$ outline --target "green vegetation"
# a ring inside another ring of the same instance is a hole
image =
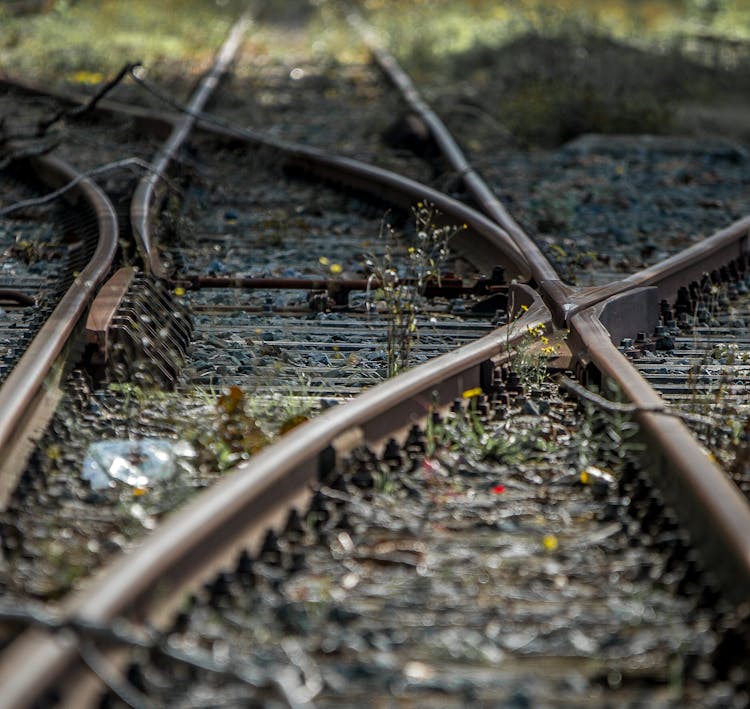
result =
[[[125,2],[113,0],[83,0],[73,3],[57,0],[48,13],[16,17],[10,16],[7,9],[0,8],[0,63],[11,75],[86,84],[96,84],[115,72],[127,62],[140,61],[149,69],[154,68],[160,76],[170,73],[198,71],[205,68],[243,4],[235,0],[220,4],[194,0],[186,2],[171,0],[155,3],[139,0]]]
[[[488,1],[424,0],[399,4],[388,0],[362,0],[362,9],[444,115],[469,113],[503,127],[520,143],[554,145],[585,132],[654,132],[690,126],[694,106],[726,99],[724,112],[701,119],[733,126],[750,90],[747,43],[750,39],[750,2],[722,0],[566,0],[560,3],[518,0],[500,4]],[[127,62],[141,61],[152,79],[185,86],[207,65],[234,19],[247,4],[236,0],[149,3],[144,0],[55,1],[47,12],[16,17],[0,5],[0,65],[11,74],[50,83],[98,84]],[[286,0],[280,3],[255,3],[254,24],[243,53],[247,61],[237,67],[237,77],[257,80],[258,67],[273,62],[315,61],[321,68],[370,60],[363,44],[354,41],[345,17],[352,4],[332,0]],[[436,83],[436,76],[453,78],[449,89]],[[736,133],[744,135],[744,121]]]
[[[521,340],[513,347],[512,352],[511,366],[518,375],[520,384],[525,389],[537,389],[545,380],[547,375],[547,360],[556,353],[555,347],[551,345],[544,326],[540,324],[530,328]],[[512,322],[510,328],[514,327]]]
[[[413,245],[409,245],[404,259],[397,252],[395,235],[391,227],[384,227],[386,243],[383,256],[379,258],[371,255],[365,265],[371,273],[370,278],[379,282],[379,286],[374,293],[374,300],[382,304],[387,318],[387,339],[386,343],[387,377],[393,377],[409,368],[411,354],[418,341],[417,319],[422,309],[425,289],[431,281],[439,284],[441,270],[449,254],[448,243],[463,227],[437,225],[438,213],[432,204],[419,202],[413,210],[415,221],[415,237]],[[374,307],[374,303],[370,301],[367,306]]]
[[[390,0],[364,0],[361,4],[369,19],[388,36],[391,44],[414,70],[422,57],[429,66],[442,59],[450,61],[463,54],[496,48],[526,34],[577,37],[592,32],[643,45],[660,46],[690,36],[707,35],[737,39],[750,39],[750,4],[744,0],[605,0],[566,0],[562,2],[514,0],[500,4],[489,0],[419,0],[409,3],[395,3]],[[149,2],[143,0],[80,0],[47,2],[48,12],[14,17],[7,5],[0,5],[0,64],[22,75],[40,73],[58,75],[81,73],[79,80],[92,80],[95,74],[114,71],[127,61],[141,59],[145,64],[198,65],[212,54],[233,20],[248,4],[239,0],[208,1],[204,0]],[[261,52],[282,57],[294,45],[309,44],[317,57],[329,56],[341,62],[366,60],[366,51],[351,41],[350,31],[343,19],[350,5],[326,0],[316,2],[318,13],[312,11],[310,3],[289,0],[259,5],[255,12],[255,26],[249,41]],[[310,22],[310,32],[304,37],[293,31]]]
[[[389,2],[367,1],[371,17],[408,70],[446,117],[472,115],[502,126],[521,144],[554,146],[584,133],[651,133],[688,130],[694,126],[694,109],[712,107],[709,120],[741,138],[747,133],[734,117],[733,104],[744,104],[748,89],[748,39],[750,35],[750,3],[706,2],[683,0],[637,0],[597,3],[581,0],[553,3],[518,0],[500,5],[487,2],[460,3],[452,2],[414,2],[409,9],[393,13]],[[451,76],[455,84],[447,89],[436,82],[435,77]]]
[[[750,3],[724,0],[565,0],[558,2],[539,0],[512,0],[502,3],[478,0],[466,3],[455,0],[421,0],[411,3],[400,3],[398,12],[393,12],[393,3],[388,0],[365,0],[363,4],[372,20],[390,36],[394,47],[399,47],[400,56],[453,57],[478,48],[496,46],[532,32],[547,36],[579,36],[582,30],[642,44],[662,44],[683,36],[707,33],[739,39],[750,38]]]

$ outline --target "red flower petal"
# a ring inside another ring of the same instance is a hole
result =
[[[492,492],[495,494],[501,494],[505,492],[505,486],[501,484],[498,484],[492,488]]]

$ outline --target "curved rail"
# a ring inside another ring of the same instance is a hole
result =
[[[274,150],[282,156],[284,165],[339,184],[348,189],[361,191],[389,203],[408,209],[421,200],[431,202],[442,213],[443,217],[457,224],[467,224],[468,230],[462,234],[460,242],[450,245],[478,262],[495,265],[499,262],[505,267],[509,277],[527,281],[531,276],[531,269],[525,255],[506,230],[478,211],[435,189],[397,173],[350,158],[337,155],[312,147],[290,143],[265,136],[257,132],[239,128],[218,126],[206,118],[198,118],[198,127],[209,135],[238,140],[249,145]],[[165,125],[167,120],[151,111],[135,109],[126,112],[131,115],[136,115],[154,125]],[[150,240],[141,245],[145,258],[159,260],[154,255],[155,244]],[[101,102],[105,108],[112,109],[111,105]]]
[[[410,78],[398,65],[394,57],[382,47],[365,21],[357,14],[349,18],[363,37],[377,63],[401,92],[405,100],[425,121],[446,158],[459,173],[486,213],[504,226],[521,250],[527,255],[533,275],[557,325],[568,325],[572,335],[571,346],[578,361],[596,369],[600,377],[612,380],[639,411],[637,417],[645,437],[660,454],[650,459],[652,476],[675,508],[684,527],[689,530],[706,563],[717,575],[727,596],[741,602],[750,601],[750,504],[722,470],[708,458],[705,449],[675,416],[653,412],[665,406],[661,398],[612,343],[640,331],[650,332],[657,325],[660,300],[673,301],[680,286],[735,263],[743,263],[750,247],[750,217],[746,217],[665,261],[614,283],[594,288],[574,289],[564,285],[534,242],[515,225],[481,178],[470,167],[442,122],[420,97]]]
[[[519,285],[514,293],[533,307],[509,329],[504,328],[449,355],[437,359],[384,384],[300,427],[295,435],[261,453],[165,523],[142,548],[102,573],[87,591],[70,598],[64,610],[85,622],[104,622],[120,614],[137,618],[161,616],[180,601],[182,591],[199,581],[218,564],[226,563],[237,549],[262,535],[273,518],[280,519],[290,505],[299,504],[308,494],[299,490],[330,462],[331,452],[344,451],[353,442],[374,441],[427,412],[436,387],[445,401],[473,386],[484,385],[509,344],[535,324],[551,327],[551,313],[531,291]],[[705,272],[708,254],[726,248],[722,257],[730,260],[746,253],[747,219],[716,234],[711,246],[696,246],[662,264],[602,288],[573,290],[563,286],[554,271],[521,255],[526,244],[514,229],[502,229],[487,219],[476,222],[491,236],[490,248],[506,248],[515,239],[515,245],[505,255],[539,283],[550,309],[570,324],[574,346],[582,363],[590,362],[600,374],[618,381],[624,392],[641,411],[636,414],[644,431],[662,452],[653,459],[656,481],[678,505],[677,509],[713,569],[723,578],[725,590],[738,600],[747,600],[750,586],[750,506],[716,466],[706,458],[704,450],[677,419],[655,410],[664,404],[639,375],[633,373],[612,343],[613,333],[653,316],[657,290],[670,295],[679,282]],[[5,653],[0,671],[4,689],[3,706],[20,706],[66,676],[77,657],[75,639],[29,631]],[[392,173],[312,149],[285,145],[246,131],[211,128],[212,132],[284,150],[289,163],[340,181],[342,167],[356,188],[372,187],[373,175],[379,176],[379,189],[391,198],[398,192]],[[407,180],[418,199],[429,199],[445,210],[422,186]],[[455,201],[436,193],[451,210]],[[31,667],[28,658],[31,651],[37,660]],[[615,292],[621,296],[603,303]],[[210,548],[211,561],[202,558]],[[544,288],[546,282],[561,286]]]
[[[195,122],[195,115],[201,111],[231,64],[250,24],[250,17],[245,14],[233,25],[227,38],[222,46],[210,71],[203,77],[189,102],[188,109],[173,127],[173,131],[152,162],[150,172],[142,178],[132,199],[130,212],[132,229],[144,253],[148,255],[145,265],[146,269],[157,277],[162,278],[167,275],[152,241],[150,211],[159,206],[165,194],[166,184],[164,180],[170,165],[180,148],[191,131]]]
[[[159,616],[181,599],[185,589],[210,572],[211,566],[227,560],[233,551],[264,534],[275,516],[285,513],[308,481],[313,481],[320,468],[345,439],[375,441],[427,414],[436,395],[445,403],[492,377],[493,361],[533,325],[550,326],[548,312],[532,291],[517,285],[514,297],[516,308],[525,303],[531,309],[511,325],[475,343],[376,387],[351,403],[335,408],[301,428],[294,438],[267,449],[225,481],[165,523],[139,552],[123,559],[113,568],[105,571],[88,593],[72,597],[65,605],[65,613],[101,622],[121,614]],[[439,192],[395,173],[311,148],[268,140],[252,132],[210,127],[216,135],[280,151],[287,165],[408,208],[422,199],[432,202],[448,219],[471,226],[458,248],[480,262],[505,265],[513,276],[529,277],[527,261],[508,234],[484,215]],[[20,706],[62,681],[77,658],[76,642],[29,630],[4,653],[0,671],[0,682],[4,689],[0,706]],[[160,159],[153,174],[143,180],[131,211],[139,236],[139,245],[154,276],[165,272],[156,254],[149,223],[151,210],[158,200],[155,195],[156,173],[164,175],[169,161]],[[177,149],[176,130],[172,133],[170,161]],[[192,102],[188,112],[196,116],[201,109]],[[37,659],[31,667],[26,658],[33,655]],[[471,231],[481,238],[471,239]],[[210,547],[211,554],[200,553]]]
[[[235,139],[258,148],[270,149],[280,155],[285,167],[296,169],[323,179],[330,180],[348,189],[359,190],[385,202],[409,209],[418,201],[430,201],[451,223],[468,225],[459,242],[451,246],[477,262],[504,266],[509,279],[527,281],[533,276],[527,257],[504,228],[476,210],[440,191],[397,173],[350,158],[336,155],[317,148],[288,142],[264,135],[256,131],[218,124],[215,120],[195,110],[189,114],[196,118],[198,130],[218,138]],[[160,112],[103,99],[92,110],[97,112],[128,116],[153,131],[170,131],[181,118],[181,114]],[[147,239],[138,238],[138,246],[145,261],[156,265],[156,269],[163,271],[151,236],[151,227],[146,221],[145,232]],[[64,97],[40,88],[22,84],[20,89],[75,103],[85,103],[85,97]],[[139,221],[147,213],[146,207],[142,205],[133,208]]]
[[[97,185],[87,178],[83,178],[73,167],[54,157],[35,157],[30,159],[30,165],[45,182],[54,188],[76,181],[76,185],[69,193],[68,200],[84,200],[95,213],[99,230],[99,240],[91,260],[77,277],[33,340],[0,389],[0,464],[3,474],[0,484],[0,509],[4,507],[14,486],[14,481],[8,478],[17,473],[20,462],[17,446],[24,437],[23,433],[45,392],[43,386],[82,318],[98,287],[104,280],[111,269],[118,243],[118,230],[116,214],[112,205]],[[5,474],[5,467],[13,459],[13,473]]]
[[[409,107],[424,121],[443,155],[462,180],[472,196],[488,216],[505,229],[528,260],[532,277],[539,287],[545,301],[555,311],[561,301],[560,295],[569,291],[562,282],[553,266],[535,242],[523,230],[468,161],[463,152],[441,119],[423,99],[413,82],[393,56],[382,44],[374,31],[357,12],[348,14],[348,21],[359,33],[379,67],[393,84],[398,88]]]
[[[670,300],[675,298],[679,287],[738,259],[750,251],[750,217],[745,218],[658,264],[647,268],[618,281],[602,286],[575,289],[562,283],[554,268],[535,243],[521,228],[504,207],[481,177],[469,164],[460,148],[440,118],[422,98],[413,82],[394,57],[383,45],[373,28],[355,11],[348,15],[349,22],[356,28],[380,69],[397,88],[408,105],[424,121],[445,158],[462,179],[473,197],[488,216],[504,228],[528,260],[532,276],[538,285],[547,305],[551,308],[557,324],[561,326],[576,312],[580,312],[622,292],[647,285],[658,285],[660,298]]]
[[[517,285],[513,296],[517,306],[524,305],[529,309],[512,323],[483,338],[370,389],[358,397],[326,412],[296,429],[295,435],[276,443],[236,468],[234,472],[168,519],[139,549],[121,558],[66,603],[63,611],[84,623],[104,623],[121,616],[154,622],[174,611],[186,592],[222,565],[228,565],[239,550],[251,544],[259,544],[268,528],[283,522],[290,507],[302,507],[321,469],[330,466],[332,455],[340,455],[361,442],[375,444],[428,415],[436,398],[445,406],[468,389],[490,384],[487,379],[508,354],[508,348],[535,326],[551,327],[550,313],[533,290]],[[4,653],[0,664],[1,708],[23,707],[66,678],[76,683],[71,667],[78,659],[75,638],[28,630]]]

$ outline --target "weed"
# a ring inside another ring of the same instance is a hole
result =
[[[512,432],[507,423],[491,427],[487,426],[477,411],[476,389],[465,392],[464,397],[469,399],[468,405],[451,411],[443,418],[433,415],[428,417],[426,428],[426,457],[431,458],[440,450],[460,452],[481,461],[491,461],[508,465],[518,464],[528,456],[530,450],[535,450],[537,431],[525,432],[521,434]]]
[[[386,364],[388,377],[395,376],[408,368],[411,354],[418,340],[417,318],[423,307],[424,293],[429,282],[436,281],[439,285],[441,270],[448,256],[448,243],[463,227],[437,225],[438,213],[432,204],[419,202],[413,210],[416,236],[414,244],[408,246],[405,263],[397,256],[395,234],[392,228],[384,225],[381,231],[381,240],[385,231],[386,244],[383,256],[379,258],[371,255],[365,264],[371,272],[370,281],[379,284],[373,296],[384,303],[387,319]],[[368,309],[373,309],[372,291],[368,290]]]
[[[643,445],[634,440],[640,427],[632,418],[632,413],[598,408],[592,402],[583,400],[581,404],[582,410],[581,420],[577,433],[575,449],[577,457],[577,469],[583,471],[592,466],[605,467],[616,473],[622,472],[627,461],[643,451]],[[616,384],[612,381],[608,383],[610,399],[620,402],[624,399]]]
[[[514,326],[523,313],[528,310],[528,306],[522,305],[519,314],[508,326],[506,347],[512,354],[510,362],[512,370],[518,375],[521,386],[525,388],[537,389],[544,381],[547,374],[547,359],[556,353],[555,347],[551,345],[544,325],[538,324],[527,328],[526,335],[511,348],[510,340]]]

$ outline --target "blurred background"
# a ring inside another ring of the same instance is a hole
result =
[[[328,67],[366,62],[368,57],[343,20],[350,9],[359,8],[383,34],[390,47],[442,111],[459,105],[498,122],[522,145],[552,147],[583,133],[646,133],[715,134],[750,142],[750,124],[747,120],[750,83],[750,0],[564,0],[560,2],[476,0],[461,2],[446,0],[364,0],[360,3],[296,0],[246,3],[235,0],[127,0],[11,0],[0,4],[0,73],[52,85],[95,86],[130,61],[142,61],[152,79],[179,86],[204,69],[234,17],[249,4],[256,20],[245,51],[258,65],[313,60],[323,73]]]

